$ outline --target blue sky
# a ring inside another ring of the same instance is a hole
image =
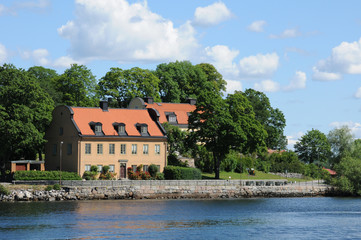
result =
[[[361,138],[361,1],[320,1],[245,1],[231,0],[225,1],[190,0],[180,1],[158,0],[139,1],[113,0],[78,0],[74,1],[26,0],[15,0],[11,1],[0,1],[0,64],[11,63],[18,67],[26,69],[32,66],[42,66],[54,69],[61,73],[73,63],[85,64],[99,80],[112,67],[120,67],[126,69],[136,66],[153,70],[158,64],[179,60],[189,60],[194,64],[205,62],[213,64],[228,82],[227,93],[252,88],[265,92],[270,99],[272,106],[280,109],[285,115],[287,122],[285,133],[289,138],[289,148],[305,133],[313,128],[318,129],[326,134],[333,128],[346,125],[351,128],[356,138]]]

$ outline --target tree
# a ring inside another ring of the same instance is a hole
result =
[[[150,71],[136,67],[128,70],[123,70],[120,68],[111,68],[109,72],[99,81],[98,85],[98,89],[100,96],[105,97],[111,97],[116,100],[116,107],[127,107],[131,99],[135,97],[153,97],[155,101],[160,101],[159,90],[159,84],[160,80]]]
[[[339,163],[335,165],[336,173],[337,171],[338,178],[334,180],[333,184],[337,186],[341,191],[347,194],[357,195],[361,196],[361,159],[353,157],[354,156],[346,156],[341,159]]]
[[[218,73],[216,69],[210,64],[203,63],[194,66],[188,61],[183,61],[181,62],[177,61],[166,64],[166,63],[158,65],[155,73],[160,80],[160,95],[163,102],[172,102],[176,103],[180,102],[184,102],[189,98],[197,98],[202,91],[213,91],[217,94],[222,95],[221,91],[225,89],[226,82],[223,80],[222,75]]]
[[[44,139],[45,129],[51,121],[51,114],[54,107],[54,103],[50,96],[42,89],[33,75],[22,69],[18,69],[12,65],[4,64],[0,69],[0,156],[2,162],[21,158],[34,159],[38,152],[41,159],[41,154],[45,141]]]
[[[327,134],[327,138],[331,146],[331,150],[332,152],[330,160],[330,164],[334,165],[340,162],[342,158],[346,157],[347,154],[350,153],[354,140],[353,139],[353,134],[352,136],[351,131],[347,126],[343,126],[340,128],[336,128],[330,131],[328,135]]]
[[[285,149],[287,144],[286,136],[284,136],[284,129],[286,125],[286,120],[282,111],[277,108],[272,108],[268,97],[264,93],[251,89],[246,89],[244,94],[248,99],[250,101],[254,111],[256,119],[262,124],[267,132],[268,136],[266,140],[266,144],[268,148],[273,149]]]
[[[65,70],[65,72],[55,79],[55,87],[57,91],[62,93],[62,98],[61,100],[62,104],[73,106],[83,106],[81,107],[95,106],[98,101],[95,98],[95,87],[96,81],[95,77],[87,67],[83,65],[72,64],[70,68]]]
[[[297,154],[300,160],[306,163],[314,163],[323,164],[327,162],[330,152],[331,148],[329,143],[325,134],[316,129],[312,129],[312,130],[308,132],[300,138],[302,139],[296,143],[294,147]]]
[[[52,98],[54,102],[54,106],[61,104],[62,94],[62,93],[57,91],[55,87],[55,78],[59,76],[58,75],[55,70],[46,68],[39,66],[29,67],[28,72],[31,74],[36,78],[39,84]]]
[[[197,142],[201,142],[209,152],[213,153],[213,165],[216,179],[219,179],[220,164],[225,158],[231,149],[247,153],[264,149],[264,144],[262,141],[266,135],[261,125],[254,119],[254,113],[250,104],[246,98],[240,93],[236,93],[230,96],[225,100],[214,91],[204,91],[198,96],[196,110],[191,113],[189,120],[189,127],[191,130],[191,137]]]

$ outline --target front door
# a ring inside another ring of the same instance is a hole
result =
[[[123,179],[121,178],[126,178],[126,163],[121,163],[120,166],[120,178]]]

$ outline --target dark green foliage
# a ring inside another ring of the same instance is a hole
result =
[[[159,171],[158,167],[154,164],[150,164],[148,168],[148,171],[151,177],[154,178],[156,177],[158,171]]]
[[[56,190],[61,190],[61,186],[60,185],[56,183],[56,184],[53,185],[53,189]]]
[[[98,176],[98,172],[90,171],[85,171],[83,174],[82,178],[86,180],[96,180],[97,174]]]
[[[98,167],[95,165],[91,165],[90,171],[93,172],[98,172]]]
[[[202,172],[213,173],[214,169],[214,164],[213,166],[214,161],[213,160],[213,156],[211,152],[207,151],[207,150],[204,146],[200,145],[196,145],[196,149],[194,152],[195,166],[201,170]]]
[[[334,166],[336,164],[337,164],[344,158],[351,153],[354,143],[353,136],[350,129],[346,126],[342,126],[342,127],[331,130],[327,136],[328,141],[331,147],[330,164]]]
[[[105,174],[109,172],[110,168],[110,167],[106,165],[107,166],[103,166],[102,171],[103,174]]]
[[[341,159],[341,161],[336,165],[335,169],[337,173],[338,177],[333,182],[333,184],[337,186],[341,191],[347,194],[357,195],[360,196],[361,194],[361,159],[358,159],[352,156],[348,156]]]
[[[231,150],[226,156],[224,160],[221,162],[220,169],[222,171],[231,172],[235,171],[240,162],[240,153],[236,152],[238,151]]]
[[[9,195],[10,193],[10,191],[4,186],[0,184],[0,195]]]
[[[48,185],[47,187],[46,185],[45,191],[49,191],[53,190],[53,186],[52,185]]]
[[[197,180],[202,178],[200,169],[194,168],[189,168],[172,166],[168,166],[164,168],[164,178],[168,180]]]
[[[159,172],[156,174],[156,180],[165,180],[164,174]]]
[[[173,154],[169,154],[167,158],[168,162],[168,165],[174,166],[187,167],[188,167],[188,164],[179,160],[177,156],[178,155]]]
[[[330,152],[331,148],[329,143],[326,137],[323,133],[316,129],[312,129],[312,130],[308,132],[300,138],[302,139],[296,143],[294,147],[297,154],[300,160],[306,163],[310,163],[325,164],[330,156]]]
[[[172,125],[167,122],[166,122],[162,124],[167,134],[168,150],[168,154],[175,154],[175,152],[179,152],[178,153],[183,155],[183,154],[187,153],[187,149],[185,145],[187,136],[188,135],[186,131],[182,131],[179,127],[175,126]]]
[[[257,161],[254,156],[248,155],[246,156],[244,156],[238,159],[235,171],[241,173],[246,173],[248,172],[247,169],[255,168],[255,162]]]
[[[14,180],[60,180],[60,171],[16,171],[14,175]],[[81,178],[77,173],[73,172],[63,172],[65,171],[61,172],[61,179],[64,180],[81,180]]]
[[[61,93],[62,97],[61,102],[66,105],[72,106],[76,106],[91,107],[97,105],[98,102],[95,98],[95,87],[96,81],[95,77],[87,67],[83,65],[72,64],[70,68],[65,70],[65,72],[58,77],[55,78],[54,81],[56,91]]]
[[[160,101],[159,92],[159,86],[160,80],[149,70],[142,69],[137,67],[128,70],[124,70],[120,68],[111,68],[109,72],[99,81],[97,89],[101,97],[105,98],[111,96],[114,100],[114,107],[127,107],[132,98],[137,97],[153,97],[156,102]]]

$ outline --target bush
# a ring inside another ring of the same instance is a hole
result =
[[[45,191],[49,191],[53,190],[53,186],[52,185],[48,185],[47,187],[46,185]]]
[[[200,169],[194,168],[189,168],[172,166],[168,166],[164,168],[164,175],[165,179],[170,180],[195,180],[200,179],[202,178]]]
[[[10,193],[10,191],[4,186],[0,184],[0,194],[3,195],[9,195]]]
[[[194,154],[195,162],[195,166],[203,172],[212,173],[213,173],[214,169],[213,167],[214,167],[213,157],[212,153],[208,152],[208,150],[203,146],[197,146],[196,152]]]
[[[158,167],[154,164],[151,164],[150,166],[149,164],[148,171],[152,178],[155,178],[158,171],[159,171]]]
[[[103,166],[102,171],[103,174],[107,174],[109,172],[110,168],[110,167],[106,165],[107,166]]]
[[[86,180],[96,180],[98,173],[99,172],[85,171],[83,174],[82,178]]]
[[[226,156],[224,160],[222,161],[220,165],[220,169],[221,171],[232,172],[236,170],[237,166],[238,165],[240,161],[238,159],[240,158],[240,154],[237,151],[231,150]]]
[[[184,167],[188,167],[188,163],[187,162],[183,162],[178,159],[177,155],[173,154],[169,154],[171,155],[168,155],[167,159],[168,161],[168,165],[177,166]]]
[[[53,187],[54,190],[61,190],[61,186],[58,184],[54,184]]]
[[[156,175],[155,179],[158,180],[164,180],[165,178],[163,173],[157,172]]]
[[[98,167],[96,165],[92,165],[90,169],[90,172],[98,172]]]
[[[77,173],[73,172],[67,172],[61,171],[63,172],[57,171],[16,171],[13,176],[14,180],[60,180],[60,173],[61,175],[61,179],[64,180],[81,180],[81,178]]]

